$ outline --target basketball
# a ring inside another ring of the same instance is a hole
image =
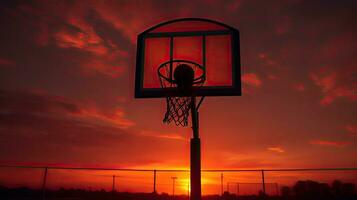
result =
[[[194,70],[189,65],[185,64],[181,64],[177,66],[174,72],[174,78],[178,88],[182,92],[189,92],[192,87],[192,86],[194,79]]]

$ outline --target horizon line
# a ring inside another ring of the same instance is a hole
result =
[[[190,170],[188,169],[154,169],[156,168],[149,169],[127,168],[107,168],[81,167],[77,167],[45,166],[41,166],[21,165],[0,165],[0,168],[21,168],[44,169],[56,169],[79,170],[87,170],[110,171],[130,171],[153,172],[190,172]],[[265,172],[282,171],[357,171],[357,167],[348,167],[344,168],[288,168],[258,169],[203,169],[200,171],[205,172],[256,172],[267,171]]]

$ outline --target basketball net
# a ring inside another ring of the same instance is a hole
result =
[[[188,125],[188,121],[189,111],[191,107],[191,97],[166,97],[167,106],[165,115],[163,121],[163,122],[168,124],[174,121],[175,125],[178,126],[186,126]]]
[[[189,94],[177,96],[172,96],[166,95],[166,112],[164,116],[163,122],[168,124],[174,122],[176,126],[188,126],[188,119],[191,107],[193,93]],[[177,61],[167,62],[163,64],[158,68],[158,72],[160,83],[162,88],[173,89],[177,89],[177,84],[173,77],[173,69],[174,69],[181,64],[185,64],[190,66],[196,74],[200,74],[198,78],[194,78],[192,85],[192,89],[194,87],[201,87],[205,81],[205,77],[204,68],[198,64],[193,62],[186,61],[180,60],[175,60]]]

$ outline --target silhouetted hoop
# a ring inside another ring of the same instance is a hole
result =
[[[168,123],[174,121],[177,126],[188,126],[188,118],[193,96],[195,96],[195,90],[203,85],[205,81],[206,75],[205,68],[201,65],[197,63],[191,61],[183,60],[171,60],[173,61],[168,61],[162,64],[158,67],[158,74],[160,81],[161,86],[163,89],[167,89],[167,93],[166,97],[167,107],[163,122]],[[184,64],[190,66],[193,70],[195,75],[192,84],[192,90],[188,93],[180,93],[177,89],[177,83],[174,77],[174,71],[179,65]]]
[[[158,69],[158,74],[162,88],[174,87],[176,86],[176,82],[173,77],[174,69],[181,64],[186,64],[190,66],[194,71],[196,76],[197,71],[198,73],[198,77],[195,77],[193,82],[193,86],[201,86],[202,83],[204,83],[206,77],[205,68],[199,64],[191,61],[183,60],[171,60],[173,61],[168,61],[160,65]]]

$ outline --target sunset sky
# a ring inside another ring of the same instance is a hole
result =
[[[162,124],[166,105],[164,99],[134,99],[134,78],[137,35],[152,26],[164,21],[185,17],[199,17],[217,20],[237,28],[240,32],[243,95],[239,97],[207,97],[200,108],[200,132],[202,143],[202,168],[206,169],[336,167],[357,167],[357,50],[356,1],[307,1],[297,0],[263,1],[248,0],[146,1],[125,0],[113,1],[0,1],[0,164],[42,165],[51,166],[180,169],[189,167],[189,139],[192,134],[190,127],[183,128]]]

